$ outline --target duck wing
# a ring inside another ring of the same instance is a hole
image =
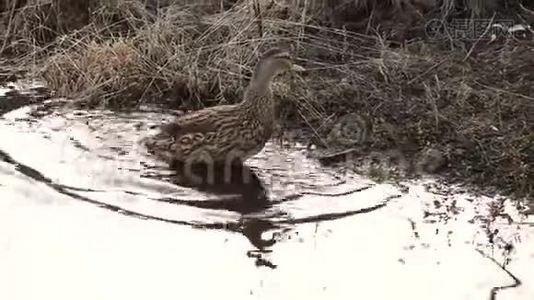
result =
[[[161,130],[150,142],[146,144],[151,152],[167,158],[172,157],[176,158],[181,157],[185,157],[200,148],[216,152],[225,150],[226,143],[222,144],[218,136],[224,136],[229,139],[233,139],[240,122],[240,117],[239,110],[233,105],[224,105],[201,110],[176,118],[173,122],[162,125]]]
[[[161,132],[166,134],[175,138],[190,134],[203,134],[220,130],[221,125],[230,121],[235,120],[238,114],[235,105],[222,105],[193,112],[179,117],[171,123],[168,123],[161,126]]]

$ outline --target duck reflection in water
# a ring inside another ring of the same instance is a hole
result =
[[[240,221],[235,224],[204,225],[203,228],[218,229],[225,229],[238,232],[244,235],[257,250],[249,251],[247,256],[256,258],[256,265],[261,265],[273,268],[277,267],[263,258],[261,254],[270,252],[269,248],[276,243],[274,236],[269,239],[263,239],[262,236],[265,232],[279,229],[281,228],[269,220],[260,216],[246,217],[245,215],[264,211],[271,206],[266,190],[262,181],[251,168],[241,163],[235,163],[226,165],[217,163],[211,164],[203,164],[199,163],[187,166],[176,160],[171,166],[175,173],[171,180],[175,184],[182,186],[196,189],[200,191],[220,196],[220,199],[213,200],[197,201],[175,200],[175,203],[183,204],[205,209],[224,210],[236,212],[243,215]]]

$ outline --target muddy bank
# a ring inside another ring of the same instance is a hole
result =
[[[0,116],[8,112],[28,105],[41,103],[50,98],[49,90],[35,83],[30,82],[25,84],[21,82],[15,85],[12,81],[3,85],[0,80]]]
[[[275,84],[274,91],[281,104],[281,120],[285,128],[296,125],[305,129],[324,157],[350,152],[356,159],[386,153],[379,161],[405,161],[401,174],[440,173],[455,181],[475,184],[483,190],[504,192],[517,198],[532,197],[534,192],[534,145],[534,125],[532,100],[533,36],[528,28],[528,10],[517,11],[521,17],[491,20],[501,31],[475,32],[474,19],[460,19],[474,11],[492,11],[496,6],[486,7],[478,2],[456,11],[441,12],[440,25],[430,36],[426,30],[408,22],[418,34],[400,42],[387,31],[372,31],[367,22],[365,31],[341,29],[327,22],[328,16],[313,13],[316,6],[287,5],[285,1],[260,4],[253,12],[245,1],[215,9],[202,6],[167,5],[155,14],[138,1],[119,2],[115,5],[102,5],[79,28],[32,51],[23,50],[21,55],[39,66],[35,75],[58,95],[69,98],[86,108],[105,107],[117,109],[135,109],[143,105],[156,103],[167,108],[188,110],[240,101],[260,52],[272,46],[282,46],[292,49],[296,61],[308,70],[301,74],[287,74]],[[375,8],[408,20],[415,16],[401,13],[407,8],[384,5]],[[435,12],[419,16],[424,22],[437,17]],[[521,34],[510,33],[509,28],[525,25]],[[389,175],[373,167],[377,177],[388,179]],[[370,12],[356,5],[348,13]],[[459,28],[455,21],[462,20],[472,25]],[[28,21],[24,28],[29,29],[36,25]],[[450,36],[463,28],[462,34]],[[332,14],[339,3],[334,1]],[[20,40],[32,41],[32,36]]]

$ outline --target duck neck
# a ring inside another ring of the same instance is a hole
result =
[[[275,103],[272,94],[271,87],[271,83],[274,76],[271,76],[267,78],[253,77],[245,93],[243,102],[240,104],[243,108],[243,112],[263,124],[263,126],[267,129],[271,128],[275,118]]]
[[[255,72],[245,92],[244,98],[243,105],[250,107],[256,107],[258,108],[265,105],[272,106],[272,97],[271,86],[273,79],[275,76],[275,72],[264,72],[260,69]]]

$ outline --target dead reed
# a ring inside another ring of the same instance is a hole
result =
[[[405,156],[416,158],[418,153],[428,148],[437,149],[446,162],[449,175],[486,187],[494,187],[518,197],[534,196],[534,97],[533,77],[530,71],[534,66],[533,42],[507,37],[492,43],[484,38],[477,41],[433,40],[424,39],[424,31],[419,33],[421,39],[394,46],[386,34],[367,25],[360,33],[340,27],[326,25],[343,3],[372,11],[377,8],[372,1],[252,1],[225,1],[204,11],[186,1],[175,1],[157,16],[153,15],[137,1],[118,1],[116,5],[100,6],[83,28],[59,36],[45,46],[26,48],[27,53],[41,57],[39,74],[58,95],[71,98],[85,106],[135,107],[145,103],[163,104],[167,107],[190,109],[239,101],[258,55],[262,50],[275,45],[291,48],[299,64],[308,69],[304,75],[287,75],[286,80],[277,81],[275,92],[282,104],[282,117],[285,121],[305,125],[318,140],[325,140],[335,121],[348,112],[355,112],[369,120],[371,130],[362,155],[374,150],[400,149]],[[448,2],[395,0],[385,3],[396,10],[414,6],[421,17],[429,3],[443,11]],[[18,43],[36,45],[35,38],[26,38],[19,36]],[[408,13],[405,18],[415,20]],[[29,29],[20,35],[28,35]]]

